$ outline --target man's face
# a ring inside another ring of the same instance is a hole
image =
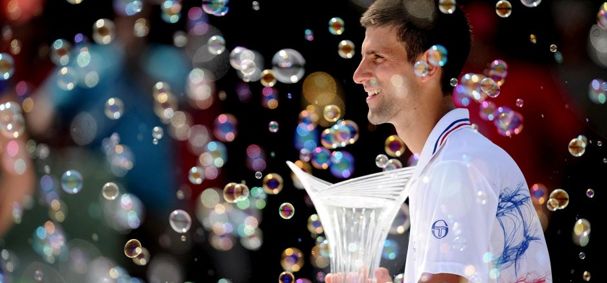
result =
[[[404,44],[399,40],[396,27],[390,26],[373,26],[367,28],[362,47],[362,59],[353,76],[355,82],[363,85],[368,95],[366,100],[369,108],[368,119],[372,124],[393,123],[407,118],[408,109],[413,109],[417,102],[415,95],[418,86],[412,64],[408,62],[408,56]]]

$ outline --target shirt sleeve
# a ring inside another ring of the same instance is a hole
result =
[[[421,182],[425,183],[425,203],[419,203],[421,220],[420,225],[416,232],[416,265],[420,275],[424,273],[448,273],[455,274],[465,277],[472,282],[484,282],[488,271],[488,259],[492,256],[487,255],[490,245],[490,238],[494,222],[497,203],[497,197],[486,177],[470,163],[459,161],[439,161],[427,174],[423,174]]]

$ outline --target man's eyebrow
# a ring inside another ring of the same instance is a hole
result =
[[[378,55],[381,53],[377,50],[366,50],[365,52],[364,50],[364,55]]]

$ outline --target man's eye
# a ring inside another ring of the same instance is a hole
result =
[[[380,56],[374,56],[373,61],[376,63],[380,63],[384,61],[384,58]]]

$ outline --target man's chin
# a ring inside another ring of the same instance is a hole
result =
[[[367,117],[369,122],[370,123],[374,125],[378,125],[386,123],[386,121],[380,117],[379,117],[376,115],[374,115],[370,112],[369,112]]]

